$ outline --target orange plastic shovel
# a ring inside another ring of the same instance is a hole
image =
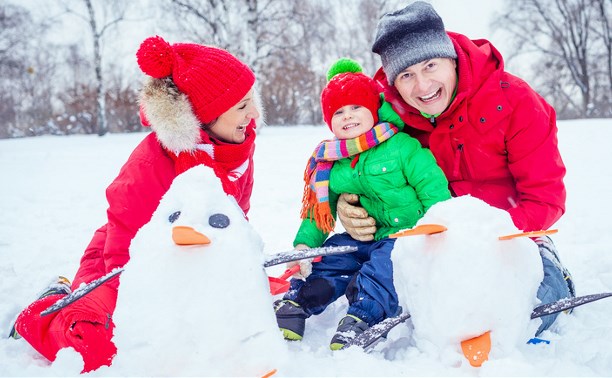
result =
[[[447,230],[445,226],[437,224],[423,224],[410,229],[403,230],[393,234],[389,235],[390,238],[396,238],[405,236],[418,235],[429,235],[443,232]]]
[[[509,240],[520,237],[535,237],[553,234],[558,232],[558,229],[552,229],[548,230],[543,230],[526,232],[501,236],[497,239],[502,240]]]
[[[287,292],[290,286],[290,282],[286,280],[301,269],[298,263],[292,267],[288,269],[279,277],[269,277],[270,291],[272,295],[275,295]],[[322,255],[314,258],[312,262],[315,263],[321,261]]]

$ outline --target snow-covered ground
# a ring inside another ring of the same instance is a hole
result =
[[[195,290],[173,290],[175,304],[191,298],[194,308],[159,311],[177,319],[177,333],[168,332],[168,323],[159,324],[158,313],[140,317],[139,330],[116,330],[120,356],[116,365],[89,374],[94,376],[175,375],[238,375],[261,376],[276,367],[278,376],[612,376],[612,298],[578,308],[572,315],[562,315],[553,329],[541,335],[552,344],[526,345],[520,339],[508,343],[509,334],[496,343],[494,335],[491,359],[477,370],[470,365],[442,338],[467,322],[452,322],[445,327],[411,330],[412,326],[400,326],[369,355],[357,350],[330,352],[328,344],[339,320],[346,313],[347,302],[342,298],[320,315],[309,319],[304,341],[297,343],[271,342],[269,348],[236,347],[242,358],[211,357],[222,338],[239,340],[244,326],[232,328],[232,321],[248,322],[241,310],[258,318],[253,321],[269,338],[272,296],[254,296],[251,291],[266,288],[249,281],[249,277],[261,283],[261,270],[243,269],[254,260],[239,261],[229,253],[227,259],[214,260],[217,271],[207,279],[193,276]],[[82,253],[96,228],[105,222],[105,190],[143,134],[124,135],[53,137],[0,140],[0,277],[0,332],[7,334],[15,315],[33,300],[50,279],[57,275],[74,276]],[[612,202],[607,197],[612,180],[608,142],[612,137],[612,123],[608,120],[560,121],[559,143],[568,171],[565,181],[568,189],[567,214],[554,226],[560,230],[553,238],[567,267],[571,270],[579,295],[612,290],[611,234],[606,221],[612,212]],[[256,178],[249,224],[264,242],[263,252],[269,254],[289,250],[299,222],[303,167],[315,144],[330,135],[327,127],[266,127],[257,138]],[[0,338],[0,376],[77,376],[82,367],[79,356],[68,350],[62,351],[53,365],[34,352],[25,341]],[[485,246],[478,238],[485,234],[498,233],[504,217],[475,203],[473,212],[467,212],[465,222],[478,222],[478,215],[487,213],[481,229],[474,231],[474,237],[456,246],[456,255],[474,256],[474,249]],[[402,298],[415,289],[407,276],[413,274],[432,290],[445,286],[434,280],[426,281],[426,272],[412,270],[406,261],[396,261],[401,305],[424,303],[424,297]],[[514,280],[517,289],[533,287],[537,274],[531,271],[520,276],[521,262],[515,260],[507,267],[517,272],[498,279]],[[130,324],[129,297],[136,299],[137,287],[129,288],[126,274],[126,292],[118,305],[118,323]],[[474,278],[469,262],[455,257],[454,281],[467,285]],[[456,217],[465,201],[455,209],[447,203],[442,215],[454,231],[458,226]],[[534,323],[508,316],[507,325],[518,333],[534,328]],[[151,359],[171,360],[182,356],[194,356],[175,363],[176,370],[159,370]],[[160,341],[162,330],[169,340],[148,351],[136,338]],[[474,312],[478,316],[498,308],[489,296]],[[463,316],[475,307],[455,300],[456,313]],[[416,325],[432,310],[412,308]],[[401,245],[405,255],[420,242],[404,240]],[[517,298],[519,306],[531,307],[532,297]],[[173,289],[160,276],[154,288]],[[281,266],[268,269],[267,274],[278,276],[285,269]],[[242,230],[234,238],[250,240],[250,231]],[[249,299],[239,302],[248,284]],[[451,229],[435,238],[451,238]],[[448,320],[454,315],[440,303]],[[414,263],[422,263],[426,258],[411,257]],[[437,271],[449,273],[448,263]],[[444,315],[430,320],[442,323]],[[181,320],[182,313],[189,314],[190,319]],[[242,359],[245,370],[236,369]],[[491,262],[491,269],[502,269]],[[198,271],[190,266],[187,273]],[[151,301],[141,301],[140,308]],[[500,325],[490,322],[491,329]]]

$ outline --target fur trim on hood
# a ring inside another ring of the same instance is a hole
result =
[[[177,153],[184,151],[193,151],[202,141],[200,135],[201,123],[196,116],[186,95],[180,92],[170,78],[156,79],[149,76],[139,95],[139,103],[141,114],[141,122],[146,126],[150,126],[156,134],[158,140],[164,148]],[[265,114],[259,93],[256,89],[252,95],[260,116],[256,121],[256,130],[260,130],[265,124]]]
[[[140,93],[139,103],[148,123],[156,134],[158,141],[167,149],[175,152],[195,150],[197,144],[201,142],[200,135],[200,123],[193,111],[187,96],[179,91],[170,78],[158,79],[149,77]]]

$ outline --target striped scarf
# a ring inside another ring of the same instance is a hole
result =
[[[389,123],[379,123],[370,130],[355,138],[342,140],[336,139],[322,141],[315,149],[307,164],[304,174],[305,187],[302,202],[301,219],[314,219],[318,228],[327,233],[331,232],[334,228],[335,222],[329,203],[329,182],[331,170],[335,161],[352,156],[358,158],[359,154],[389,139],[399,131],[397,127]]]

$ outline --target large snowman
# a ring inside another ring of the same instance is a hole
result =
[[[262,265],[264,255],[262,240],[249,224],[235,201],[223,192],[219,181],[211,169],[199,165],[177,177],[161,201],[150,222],[138,232],[131,245],[130,252],[131,258],[121,277],[118,301],[114,318],[116,324],[114,340],[119,351],[108,373],[115,369],[123,375],[202,376],[246,376],[263,375],[275,368],[275,361],[282,360],[286,347],[277,327],[272,307],[268,281]]]
[[[448,365],[459,365],[467,363],[462,353],[461,342],[489,333],[491,347],[489,360],[509,355],[533,336],[541,320],[530,320],[531,309],[539,303],[535,295],[543,276],[542,262],[535,242],[526,237],[509,240],[499,240],[499,236],[519,233],[507,212],[490,206],[482,201],[470,196],[463,196],[439,203],[431,207],[418,224],[441,224],[447,227],[447,231],[431,235],[409,236],[398,238],[392,256],[394,267],[394,282],[401,306],[412,314],[413,338],[416,346],[424,352],[435,355]]]

